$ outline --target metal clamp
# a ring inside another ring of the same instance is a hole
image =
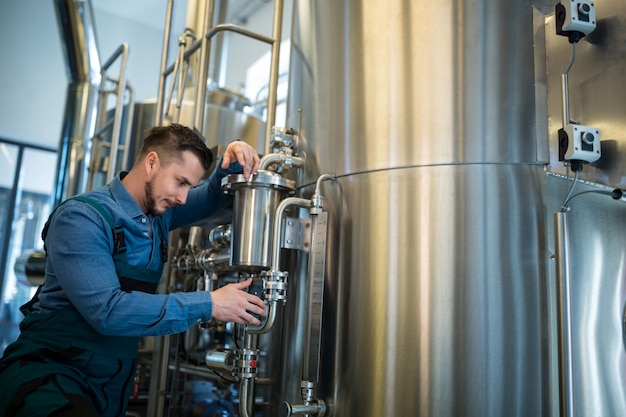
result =
[[[263,281],[264,294],[267,301],[281,301],[286,302],[287,292],[287,285],[288,271],[272,271],[263,271],[261,274]]]
[[[257,374],[258,370],[258,350],[244,348],[237,350],[237,374],[240,379],[251,378],[255,378]]]

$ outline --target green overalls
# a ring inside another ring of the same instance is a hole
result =
[[[21,334],[18,340],[6,348],[0,369],[3,379],[12,381],[11,386],[1,386],[0,417],[46,417],[58,410],[74,410],[76,417],[122,417],[129,398],[134,376],[139,337],[105,336],[99,333],[85,321],[72,305],[51,314],[32,313],[32,306],[37,300],[37,295],[20,309],[26,316],[20,325]],[[113,258],[122,289],[127,292],[136,291],[155,293],[163,270],[163,263],[167,261],[167,236],[160,222],[157,229],[161,239],[161,264],[156,271],[128,265],[123,227],[116,226],[110,215],[94,200],[81,196],[71,198],[91,205],[101,214],[111,228],[115,244]],[[47,232],[47,223],[42,233],[44,239]]]

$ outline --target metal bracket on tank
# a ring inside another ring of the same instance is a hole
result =
[[[285,217],[283,227],[284,232],[281,246],[282,248],[309,251],[311,237],[309,233],[304,233],[304,231],[310,230],[311,224],[311,219],[302,219],[290,217]]]

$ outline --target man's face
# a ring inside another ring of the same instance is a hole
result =
[[[185,204],[188,196],[189,189],[198,185],[201,179],[204,174],[204,170],[198,158],[191,151],[184,151],[182,155],[182,162],[174,161],[165,167],[159,162],[145,184],[145,209],[147,214],[156,215],[163,215],[167,209],[180,204]]]

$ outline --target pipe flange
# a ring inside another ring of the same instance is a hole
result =
[[[234,174],[228,175],[221,180],[221,185],[224,192],[229,193],[238,189],[246,187],[251,188],[273,188],[281,190],[285,192],[294,193],[296,189],[295,185],[295,181],[284,178],[281,175],[271,171],[259,170],[248,179],[250,180],[246,180],[243,174]]]

